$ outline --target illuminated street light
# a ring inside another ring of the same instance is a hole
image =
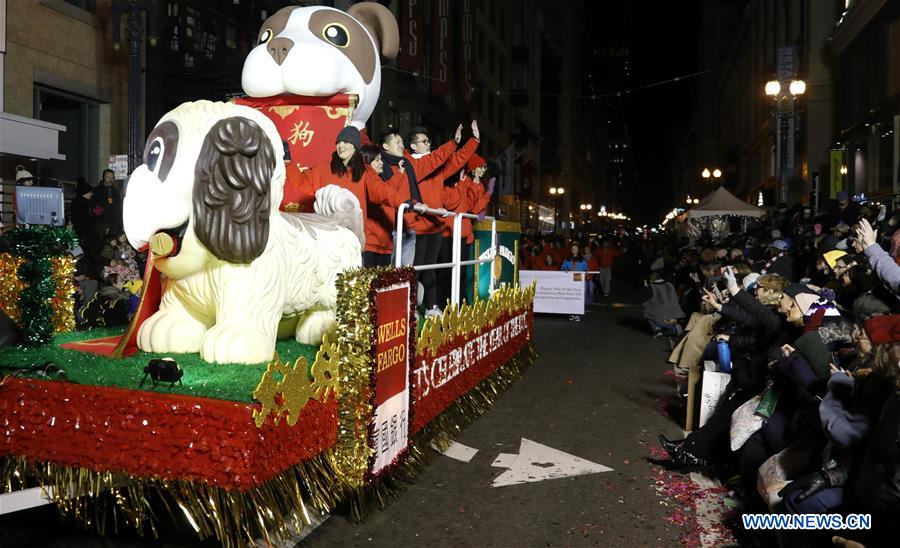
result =
[[[801,80],[793,80],[789,85],[789,90],[792,96],[796,96],[803,95],[806,90],[806,85],[805,81]]]
[[[701,173],[701,176],[705,179],[709,179],[711,175],[711,173],[709,169],[705,167]]]
[[[796,103],[806,92],[806,82],[801,79],[790,80],[786,79],[782,81],[774,80],[765,83],[764,92],[772,99],[771,108],[772,121],[769,125],[771,130],[776,152],[776,172],[778,176],[778,201],[787,203],[791,197],[790,186],[790,180],[793,173],[793,165],[788,165],[793,162],[787,158],[789,145],[795,137],[795,123],[800,113],[800,109]]]
[[[715,168],[712,173],[713,178],[717,179],[721,177],[722,173],[720,169],[719,168]]]

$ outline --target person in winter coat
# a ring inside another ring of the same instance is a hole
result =
[[[602,242],[602,247],[592,254],[591,259],[592,263],[591,270],[598,270],[597,282],[601,289],[604,297],[609,297],[611,289],[612,268],[615,259],[621,254],[611,241],[607,239]]]
[[[444,181],[455,174],[463,167],[478,145],[480,135],[477,122],[473,120],[471,124],[472,136],[465,145],[454,151],[438,169],[427,176],[422,175],[418,186],[423,200],[433,208],[444,208]],[[442,218],[430,216],[418,216],[410,219],[410,227],[414,229],[416,234],[416,244],[413,264],[418,266],[437,263],[444,244],[442,234],[445,224]],[[438,281],[438,273],[434,270],[422,270],[419,276],[424,290],[423,305],[427,316],[440,315],[443,303],[439,300]],[[409,156],[414,160],[423,160],[431,156],[431,142],[424,129],[418,128],[411,131],[409,137],[410,148],[414,152]],[[457,128],[452,146],[458,145],[462,138],[462,124]]]
[[[793,259],[788,252],[789,244],[784,240],[779,239],[772,242],[769,248],[769,257],[767,261],[760,270],[760,275],[771,274],[778,274],[791,281],[795,281]]]
[[[371,204],[368,210],[369,214],[365,221],[365,244],[362,258],[364,267],[381,266],[390,266],[394,246],[392,233],[396,226],[396,208],[387,205]],[[386,181],[380,179],[385,169],[380,148],[374,145],[364,145],[361,150],[367,169],[371,169],[378,177],[376,185],[381,184],[386,185],[400,193],[402,189],[402,185],[406,183],[406,177],[404,169],[404,162],[400,162],[397,169],[392,178]]]
[[[662,278],[658,272],[652,272],[649,283],[645,281],[645,287],[642,294],[645,299],[643,305],[645,317],[648,321],[655,338],[664,335],[679,335],[682,331],[679,321],[686,317],[678,302],[678,297],[673,285]]]
[[[571,246],[569,256],[561,263],[560,270],[566,272],[582,272],[586,273],[588,269],[588,264],[581,252],[580,247],[576,244]],[[587,305],[590,301],[589,279],[587,281],[587,274],[583,275],[583,283],[585,284],[584,297]],[[581,315],[572,315],[568,317],[570,321],[581,322]]]
[[[858,251],[864,253],[876,275],[895,295],[900,294],[900,268],[893,259],[877,242],[877,231],[873,229],[866,219],[861,219],[855,228],[856,238],[854,245]]]
[[[775,310],[776,299],[773,294],[781,295],[788,282],[779,276],[771,275],[761,277],[757,282],[757,293],[755,297],[738,285],[730,266],[722,271],[727,290],[731,297],[728,303],[720,303],[708,293],[703,298],[704,303],[727,316],[732,321],[740,322],[746,326],[744,331],[725,337],[736,350],[732,352],[733,367],[732,372],[733,377],[715,410],[704,426],[691,432],[684,440],[669,440],[660,434],[660,443],[669,454],[675,466],[686,469],[695,468],[705,469],[719,459],[730,458],[729,431],[733,412],[758,392],[763,380],[761,370],[765,368],[766,348],[776,348],[780,354],[780,345],[793,331],[786,329],[784,319]],[[745,350],[752,347],[760,350],[751,353]],[[755,342],[749,341],[750,337],[755,337]]]
[[[380,181],[374,171],[367,169],[360,151],[361,139],[358,129],[352,126],[345,126],[336,137],[335,150],[330,161],[306,170],[302,171],[294,164],[288,164],[285,184],[293,187],[292,192],[307,200],[315,196],[316,192],[325,186],[333,184],[349,190],[356,198],[362,211],[362,224],[364,229],[370,203],[396,207],[405,202],[411,206],[414,202],[403,197],[396,189]]]

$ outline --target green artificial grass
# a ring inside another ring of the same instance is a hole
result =
[[[60,344],[69,342],[117,335],[123,333],[123,328],[100,328],[91,330],[55,335],[48,346],[31,348],[15,347],[0,350],[0,376],[13,373],[18,369],[39,366],[50,360],[66,372],[66,380],[79,384],[116,387],[168,394],[178,394],[241,402],[253,402],[252,394],[266,369],[267,363],[253,365],[233,364],[216,364],[203,362],[197,354],[160,354],[139,352],[128,358],[117,359],[60,348]],[[144,375],[143,370],[151,358],[173,357],[185,373],[180,384],[161,383],[154,387],[149,376],[142,387],[138,387]],[[290,365],[302,354],[311,366],[319,347],[299,343],[290,338],[277,343],[276,350],[284,362]],[[18,372],[21,377],[43,378],[34,373]]]

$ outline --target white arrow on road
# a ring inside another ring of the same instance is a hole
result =
[[[518,455],[502,453],[493,461],[493,467],[509,468],[494,480],[492,487],[499,487],[539,481],[612,471],[613,469],[552,448],[522,437]]]

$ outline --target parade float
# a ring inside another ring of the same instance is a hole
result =
[[[283,191],[285,161],[315,163],[328,155],[341,126],[364,123],[376,100],[380,79],[379,57],[396,53],[396,23],[383,6],[362,2],[345,13],[328,8],[285,8],[265,22],[245,68],[245,87],[252,97],[230,103],[199,102],[182,105],[163,117],[147,138],[143,164],[132,174],[124,207],[125,234],[136,248],[150,248],[140,301],[128,327],[73,331],[74,235],[64,227],[19,227],[3,236],[0,258],[0,307],[21,330],[20,345],[0,350],[0,421],[0,494],[12,507],[14,496],[34,492],[85,527],[105,533],[127,525],[141,534],[156,534],[161,514],[225,545],[249,545],[257,539],[274,540],[309,524],[313,512],[330,512],[340,505],[359,520],[374,503],[380,504],[499,396],[533,360],[533,287],[489,287],[484,298],[446,308],[443,315],[420,321],[416,311],[416,273],[411,268],[359,268],[360,238],[327,213],[346,206],[346,196],[336,191],[316,196],[316,204],[293,204]],[[323,70],[293,66],[285,39],[300,59],[319,61],[328,54],[360,74],[348,84],[282,88],[260,84],[272,70]],[[305,39],[319,55],[299,55]],[[341,49],[342,35],[355,50]]]

